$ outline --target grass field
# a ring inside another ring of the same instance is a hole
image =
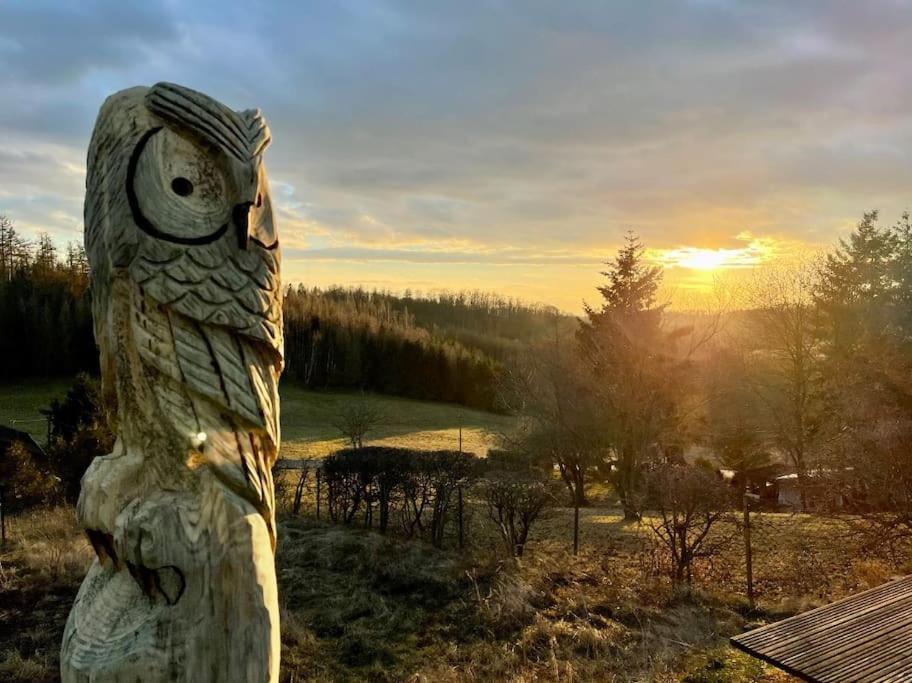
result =
[[[56,379],[54,380],[32,380],[18,383],[0,384],[0,424],[26,432],[32,435],[39,444],[44,444],[47,437],[47,422],[40,410],[48,407],[53,399],[63,397],[72,383],[72,379]]]
[[[837,520],[808,515],[762,513],[754,516],[754,563],[757,610],[749,610],[744,593],[744,558],[736,528],[726,522],[713,531],[735,538],[724,553],[695,567],[696,592],[686,598],[673,592],[647,525],[625,522],[611,490],[593,486],[592,506],[581,511],[581,555],[571,556],[572,509],[552,508],[532,531],[525,556],[518,563],[507,558],[482,500],[471,492],[467,498],[467,549],[458,552],[451,536],[440,551],[421,541],[406,542],[361,529],[315,522],[311,480],[300,516],[293,517],[279,498],[280,535],[276,559],[282,617],[282,681],[593,681],[717,683],[781,683],[795,680],[729,648],[727,638],[748,628],[796,613],[883,582],[912,568],[908,556],[885,548],[866,548]],[[10,519],[10,542],[0,550],[0,623],[15,626],[0,630],[0,681],[56,681],[57,653],[65,619],[92,554],[69,506],[23,513]],[[388,418],[371,441],[429,448],[455,448],[462,425],[464,449],[482,453],[511,422],[508,418],[441,404],[367,396]],[[288,457],[320,457],[342,444],[330,426],[343,404],[362,398],[351,394],[310,392],[287,386],[282,388],[284,453]],[[38,410],[66,390],[67,381],[0,387],[0,421],[31,429],[40,442],[44,430]]]
[[[376,432],[368,435],[368,442],[373,445],[389,445],[429,449],[457,449],[459,445],[459,431],[461,426],[463,450],[483,455],[497,442],[498,434],[511,427],[513,421],[508,417],[465,408],[457,405],[427,402],[377,395],[365,395],[363,400],[375,407],[385,418]],[[282,408],[282,458],[321,458],[346,444],[332,425],[335,418],[347,403],[363,399],[360,395],[344,392],[310,391],[284,383],[281,388]],[[71,380],[43,380],[24,383],[0,385],[0,424],[29,432],[42,445],[46,438],[46,421],[39,411],[48,406],[52,399],[64,396]]]
[[[727,647],[727,637],[760,620],[781,617],[820,602],[819,589],[829,598],[841,594],[849,585],[823,584],[825,577],[798,563],[781,568],[763,564],[761,575],[778,576],[782,592],[764,595],[759,612],[750,616],[738,595],[722,592],[739,586],[719,583],[726,570],[701,578],[703,589],[687,600],[674,597],[661,577],[650,569],[642,527],[624,522],[616,509],[586,509],[582,521],[583,544],[579,558],[567,552],[571,510],[560,508],[536,529],[523,562],[513,563],[503,556],[494,530],[481,514],[474,514],[468,551],[438,550],[421,541],[407,542],[364,530],[315,522],[309,512],[298,518],[281,516],[277,560],[282,628],[282,681],[552,681],[608,681],[674,683],[782,683],[795,680]],[[93,553],[76,525],[71,507],[25,513],[11,519],[11,541],[0,553],[0,622],[16,627],[0,630],[0,680],[37,683],[56,680],[57,653],[66,617]],[[757,551],[764,556],[793,551],[808,531],[826,532],[820,549],[840,530],[830,523],[779,516],[770,522],[778,527]],[[817,569],[841,569],[840,553],[828,552]]]
[[[363,400],[373,405],[384,416],[383,425],[367,437],[371,445],[386,445],[428,449],[457,449],[459,445],[459,429],[462,428],[462,449],[482,456],[497,443],[499,433],[511,428],[513,420],[509,417],[465,408],[457,405],[419,401],[379,395],[365,395]],[[334,450],[347,445],[333,426],[333,421],[346,404],[363,398],[355,394],[338,392],[315,392],[286,384],[281,387],[282,411],[282,456],[289,458],[308,458],[323,457]]]

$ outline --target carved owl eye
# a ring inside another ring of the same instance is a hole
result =
[[[128,198],[137,224],[141,229],[157,238],[184,244],[205,244],[221,237],[227,229],[231,213],[229,198],[229,171],[211,151],[201,148],[195,140],[165,128],[158,128],[150,131],[141,139],[131,157],[127,183]]]
[[[193,191],[193,183],[185,177],[177,177],[172,180],[171,185],[172,191],[176,194],[183,197],[189,196]]]

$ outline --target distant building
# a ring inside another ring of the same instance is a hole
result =
[[[722,469],[718,470],[720,477],[738,491],[747,491],[760,497],[760,501],[770,506],[779,505],[779,488],[778,479],[787,469],[785,465],[778,463],[772,463],[768,465],[755,467],[745,472],[739,472],[729,469]]]
[[[46,456],[45,452],[38,444],[31,435],[25,432],[2,425],[0,425],[0,457],[5,456],[6,452],[14,443],[21,443],[26,449],[37,461],[42,462],[46,461]]]
[[[843,493],[832,483],[832,471],[820,470],[809,470],[805,478],[805,490],[806,512],[827,509],[840,509],[844,507],[846,502]],[[802,497],[797,473],[792,472],[778,477],[776,481],[778,488],[778,501],[780,505],[800,510]]]

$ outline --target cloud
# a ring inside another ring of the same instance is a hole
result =
[[[11,0],[0,5],[0,67],[7,77],[25,85],[56,85],[74,82],[98,70],[120,68],[141,57],[146,50],[165,47],[178,38],[177,26],[165,3],[150,2],[132,3],[119,0],[86,0],[76,3],[50,2],[43,0]]]
[[[548,252],[538,253],[529,250],[519,249],[461,251],[449,250],[373,248],[367,247],[347,246],[304,249],[285,249],[282,256],[286,260],[303,260],[371,262],[386,261],[405,263],[440,264],[484,264],[502,266],[541,266],[545,265],[598,266],[603,260],[599,255]]]
[[[908,59],[912,6],[903,1],[805,3],[693,0],[664,4],[586,0],[558,6],[548,0],[424,3],[401,1],[310,3],[283,1],[251,6],[238,2],[60,2],[16,0],[0,4],[0,90],[9,94],[0,113],[0,210],[30,224],[68,232],[79,220],[77,179],[66,170],[82,163],[96,110],[106,95],[119,88],[168,78],[204,90],[238,108],[261,106],[275,137],[267,158],[285,242],[311,263],[358,263],[387,282],[392,264],[408,269],[445,260],[481,286],[504,286],[494,275],[467,268],[523,261],[557,269],[563,254],[610,254],[627,228],[634,228],[654,250],[718,250],[746,248],[732,237],[746,230],[765,240],[828,244],[866,209],[880,206],[888,216],[907,208],[912,166],[904,159],[912,141],[912,63]]]

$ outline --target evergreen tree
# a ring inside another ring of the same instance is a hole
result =
[[[590,322],[594,324],[603,316],[618,312],[628,314],[645,312],[656,308],[656,296],[662,277],[662,267],[647,265],[644,258],[646,248],[634,232],[628,231],[625,237],[625,244],[614,259],[606,263],[610,268],[600,274],[608,279],[608,283],[597,288],[603,299],[600,311],[586,305],[585,309]]]
[[[878,224],[878,213],[874,211],[865,215],[848,239],[842,240],[836,250],[828,256],[819,271],[819,280],[815,289],[815,300],[821,309],[821,323],[818,331],[827,399],[834,430],[843,434],[868,432],[883,416],[892,415],[894,419],[912,419],[912,320],[909,305],[912,298],[912,233],[907,214],[896,225],[885,227]]]
[[[598,288],[602,300],[600,309],[586,306],[587,320],[582,322],[578,335],[580,353],[591,368],[596,381],[594,401],[598,404],[598,423],[593,429],[607,431],[606,440],[611,443],[614,458],[606,465],[619,496],[627,519],[638,518],[637,503],[645,470],[671,448],[678,445],[679,407],[683,399],[688,360],[676,351],[677,342],[687,330],[666,331],[663,326],[664,306],[657,303],[656,298],[662,275],[661,268],[646,263],[644,246],[635,233],[629,232],[622,247],[603,273],[608,282]]]
[[[878,211],[866,213],[848,239],[841,239],[838,247],[827,256],[819,272],[819,280],[815,289],[815,298],[821,310],[823,327],[821,336],[833,360],[848,358],[865,343],[888,332],[892,323],[904,317],[897,308],[909,298],[911,292],[903,290],[903,285],[912,284],[902,271],[909,266],[900,256],[909,252],[909,231],[907,220],[905,226],[885,227],[878,225]]]

